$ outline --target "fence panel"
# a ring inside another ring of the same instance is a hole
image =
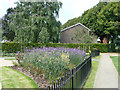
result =
[[[70,88],[68,89],[73,90],[75,88],[82,88],[85,82],[86,81],[89,74],[91,70],[91,54],[90,57],[89,57],[86,59],[76,67],[74,68],[70,71],[66,73],[65,73],[64,77],[61,78],[51,85],[51,87],[49,86],[45,89],[49,90],[61,90],[62,89],[63,90],[67,88]]]

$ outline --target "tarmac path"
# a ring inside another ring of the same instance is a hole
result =
[[[118,54],[114,54],[116,55],[109,53],[102,53],[101,56],[102,54],[98,68],[98,72],[97,70],[94,86],[94,88],[118,88],[118,73],[110,57],[111,56],[118,56]]]

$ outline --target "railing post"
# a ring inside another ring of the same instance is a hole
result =
[[[50,86],[48,86],[46,90],[50,90]]]
[[[54,84],[54,90],[55,90],[55,82]]]
[[[54,83],[52,83],[52,90],[53,90],[53,87]]]
[[[73,71],[74,69],[72,67],[72,90],[73,90],[73,84],[74,86],[73,79],[74,79],[73,76],[74,72]]]
[[[92,56],[90,52],[90,69],[92,65]]]

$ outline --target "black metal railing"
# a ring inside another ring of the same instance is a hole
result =
[[[46,90],[58,90],[62,89],[62,90],[67,88],[72,90],[76,88],[77,88],[81,89],[83,86],[85,82],[86,81],[89,74],[91,70],[91,54],[90,57],[89,57],[86,59],[76,67],[71,70],[70,71],[65,73],[63,76],[64,77],[62,77],[58,80],[56,82],[52,83],[52,85],[47,87]]]

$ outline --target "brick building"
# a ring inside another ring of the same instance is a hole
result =
[[[80,23],[73,25],[62,30],[61,29],[60,38],[60,43],[78,43],[76,39],[72,37],[74,37],[75,36],[76,30],[83,30],[83,28],[86,32],[87,33],[91,32],[89,31],[91,30],[82,24]],[[97,43],[97,38],[96,41]]]

